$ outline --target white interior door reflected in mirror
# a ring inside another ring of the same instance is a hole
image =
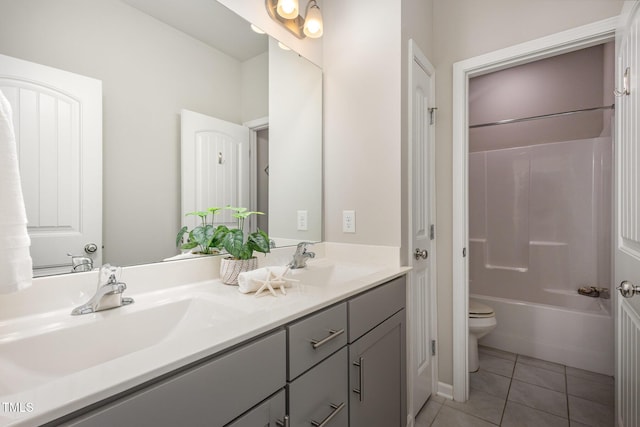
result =
[[[102,84],[99,80],[0,54],[0,88],[11,104],[20,165],[20,171],[31,242],[34,276],[71,272],[72,259],[67,254],[90,256],[94,265],[101,265],[102,249]],[[88,242],[94,243],[96,250],[89,254],[83,251]]]
[[[249,182],[250,178],[249,163],[249,131],[247,127],[188,110],[181,110],[181,118],[182,212],[182,224],[192,228],[197,225],[198,216],[185,216],[188,212],[203,211],[211,207],[224,207],[228,205],[239,207],[249,207]],[[232,211],[222,209],[214,218],[215,223],[236,226],[236,219],[232,217]]]

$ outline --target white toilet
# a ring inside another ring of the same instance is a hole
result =
[[[475,372],[479,369],[478,348],[478,340],[486,335],[496,327],[497,323],[493,308],[471,298],[469,300],[469,314],[468,325],[469,329],[468,350],[468,360],[469,372]]]

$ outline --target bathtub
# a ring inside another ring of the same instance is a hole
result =
[[[574,295],[546,288],[543,294],[557,303],[559,298],[564,300],[563,307],[541,303],[533,303],[475,294],[470,296],[493,308],[496,314],[497,324],[495,330],[480,340],[480,344],[499,349],[608,375],[614,375],[614,321],[611,311],[611,300]]]

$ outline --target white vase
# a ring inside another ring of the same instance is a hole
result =
[[[257,269],[258,265],[258,261],[256,257],[245,260],[238,260],[231,257],[225,257],[221,259],[220,272],[221,281],[226,284],[233,285],[238,285],[238,277],[240,273]]]

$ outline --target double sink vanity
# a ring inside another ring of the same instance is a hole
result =
[[[299,280],[279,296],[243,294],[217,280],[218,256],[125,268],[121,280],[127,284],[126,296],[134,298],[135,303],[118,308],[71,317],[70,310],[86,301],[95,291],[97,276],[95,272],[35,279],[32,287],[16,294],[0,296],[0,359],[3,371],[0,381],[0,401],[11,404],[0,413],[0,425],[139,426],[205,425],[210,426],[401,426],[406,422],[405,339],[406,267],[398,267],[397,249],[325,243],[314,246],[318,258],[307,263],[307,268],[290,271],[290,277]],[[260,259],[261,265],[286,265],[295,248],[281,248]]]

